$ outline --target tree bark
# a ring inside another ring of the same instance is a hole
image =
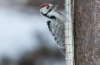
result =
[[[75,33],[75,59],[76,65],[100,65],[100,0],[75,0],[75,21],[74,23],[75,27],[74,25],[75,30],[74,35]]]

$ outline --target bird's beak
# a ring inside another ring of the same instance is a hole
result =
[[[50,9],[54,9],[58,7],[58,5],[55,5],[49,4]]]
[[[51,4],[49,4],[50,9],[52,9],[53,5]]]

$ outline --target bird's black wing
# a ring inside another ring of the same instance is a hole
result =
[[[50,31],[52,33],[51,25],[51,21],[47,21],[47,24]]]

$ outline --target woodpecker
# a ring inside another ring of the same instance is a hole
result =
[[[57,46],[65,51],[65,23],[66,19],[65,16],[58,12],[56,10],[58,6],[56,5],[54,5],[50,3],[44,3],[39,6],[40,12],[44,17],[48,18],[47,24],[50,31],[54,37],[55,41],[57,42]]]

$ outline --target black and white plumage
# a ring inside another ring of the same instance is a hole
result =
[[[44,3],[42,4],[41,4],[39,8],[40,8],[40,13],[45,17],[49,19],[49,21],[47,21],[47,24],[49,29],[54,37],[55,41],[57,41],[58,46],[64,50],[65,50],[65,23],[66,19],[65,16],[64,16],[58,12],[54,11],[56,10],[57,6],[55,6],[49,3]]]

